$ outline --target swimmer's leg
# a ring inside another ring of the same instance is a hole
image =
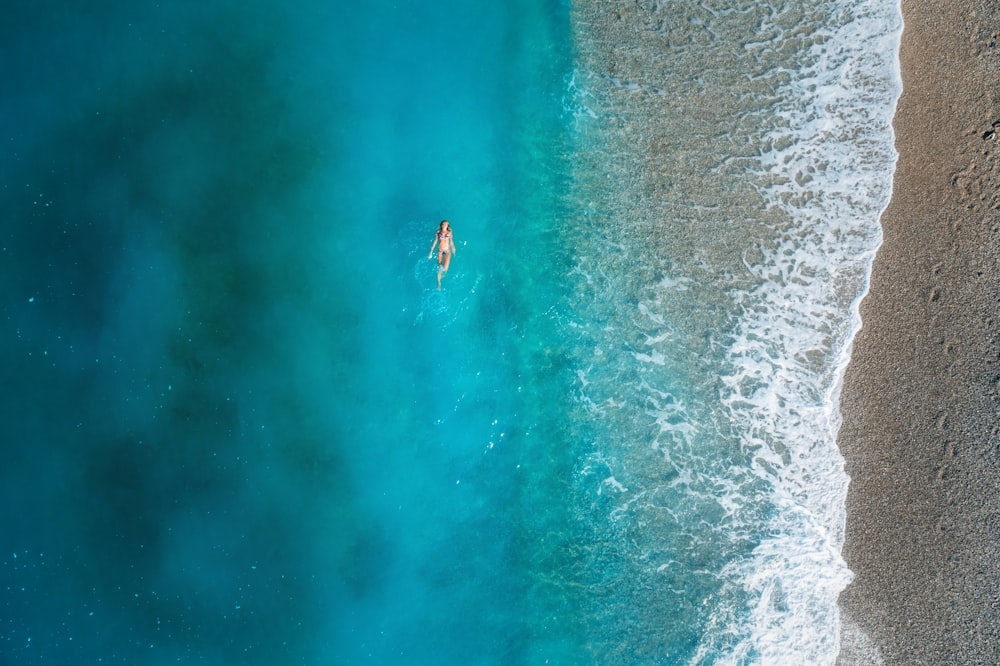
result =
[[[437,287],[440,291],[442,277],[446,274],[450,263],[450,253],[440,252],[438,256],[439,270],[437,276]]]

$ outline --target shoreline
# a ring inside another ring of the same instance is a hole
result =
[[[883,241],[874,261],[868,291],[860,306],[862,327],[855,337],[839,403],[843,419],[838,438],[849,477],[844,557],[856,578],[841,594],[842,646],[838,664],[1000,664],[1000,484],[1000,195],[1000,141],[982,138],[1000,118],[1000,8],[986,0],[964,0],[944,6],[926,0],[901,0],[904,23],[900,53],[903,86],[894,121],[898,154],[891,199],[882,216]]]

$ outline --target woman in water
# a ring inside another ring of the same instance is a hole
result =
[[[435,247],[438,247],[438,262],[439,268],[437,278],[437,286],[440,291],[442,278],[449,268],[451,258],[455,253],[455,246],[450,223],[446,220],[442,220],[436,233],[428,258],[432,258]]]

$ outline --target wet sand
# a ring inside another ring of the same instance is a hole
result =
[[[843,639],[840,663],[933,664],[1000,664],[1000,305],[1000,141],[983,137],[1000,118],[1000,5],[994,0],[902,0],[905,29],[900,53],[904,87],[894,122],[899,154],[891,202],[882,219],[885,239],[874,264],[870,290],[861,307],[863,328],[856,339],[841,398],[843,421],[839,441],[851,479],[844,558],[857,577],[841,596]]]

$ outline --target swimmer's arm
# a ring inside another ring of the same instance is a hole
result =
[[[428,258],[432,258],[434,249],[438,242],[438,240],[436,236],[429,251],[429,253]]]

